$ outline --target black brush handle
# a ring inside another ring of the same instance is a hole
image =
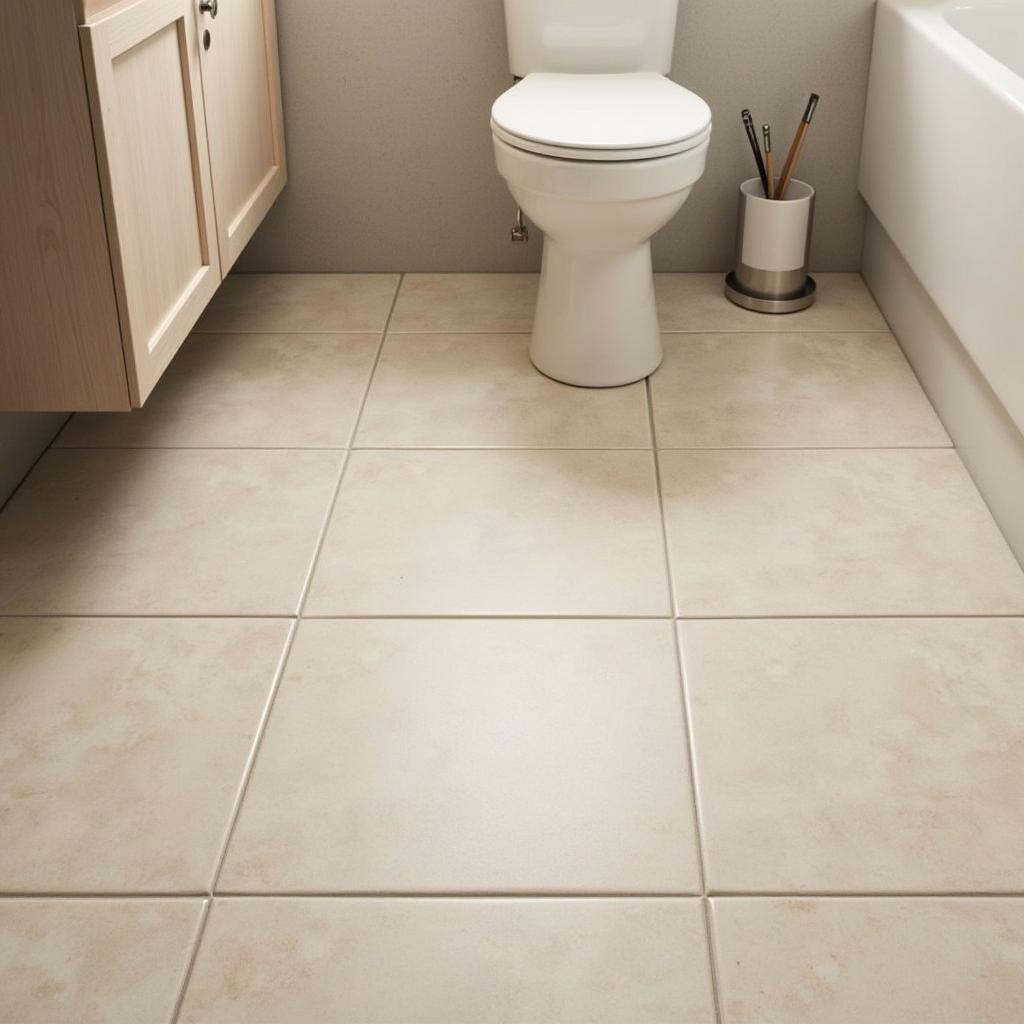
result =
[[[749,109],[744,109],[741,114],[751,148],[754,156],[757,169],[762,185],[765,198],[770,198],[767,173],[757,136],[752,115]]]

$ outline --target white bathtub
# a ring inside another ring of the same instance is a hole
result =
[[[955,4],[944,13],[950,25],[984,52],[994,58],[1019,77],[1024,78],[1024,8],[1019,3],[1004,2],[984,4]]]
[[[879,0],[859,188],[870,206],[864,249],[863,274],[979,488],[1022,565],[1024,561],[1024,0]]]
[[[1024,430],[1024,0],[981,0],[975,3],[928,0],[881,0],[878,8],[860,182],[861,191],[879,223],[915,273],[1019,429]]]

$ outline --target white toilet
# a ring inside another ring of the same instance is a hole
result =
[[[701,98],[667,79],[673,52],[678,0],[504,0],[512,73],[522,79],[498,99],[492,108],[492,129],[498,168],[522,210],[546,236],[531,353],[532,362],[544,374],[569,384],[593,387],[621,386],[644,378],[659,366],[662,354],[654,291],[649,239],[679,210],[703,172],[711,134],[711,111]]]

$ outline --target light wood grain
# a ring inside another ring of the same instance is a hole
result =
[[[200,28],[211,32],[211,48],[201,52],[204,89],[214,193],[216,202],[222,272],[226,275],[287,181],[274,0],[222,1],[217,19],[196,12]]]
[[[80,26],[91,20],[96,20],[107,13],[118,7],[127,7],[138,0],[71,0],[74,9],[77,22]]]
[[[108,249],[73,8],[66,2],[31,3],[20,0],[0,2],[0,328],[0,408],[12,411],[114,410],[129,408],[129,399]]]
[[[106,206],[115,282],[124,333],[132,402],[141,406],[214,292],[221,279],[202,94],[197,33],[191,0],[141,0],[81,27],[82,49],[90,91],[97,153]]]

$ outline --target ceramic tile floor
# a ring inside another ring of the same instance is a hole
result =
[[[536,279],[527,275],[264,275],[231,277],[143,412],[74,418],[0,517],[0,1022],[535,1024],[1020,1024],[1024,984],[1024,578],[868,294],[856,275],[821,275],[819,305],[787,319],[762,318],[726,304],[718,275],[661,276],[657,281],[667,360],[651,381],[607,392],[563,388],[532,371],[526,354]]]

